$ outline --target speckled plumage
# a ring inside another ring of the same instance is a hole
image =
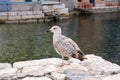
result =
[[[84,54],[79,48],[77,44],[71,39],[63,35],[62,36],[61,29],[59,26],[53,26],[50,30],[52,33],[53,31],[53,44],[56,51],[56,52],[62,56],[62,58],[63,60],[65,56],[66,57],[71,58],[71,57],[76,58],[82,61],[85,59]]]

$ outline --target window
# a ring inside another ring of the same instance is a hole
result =
[[[32,0],[25,0],[25,2],[32,2]]]
[[[78,0],[78,2],[81,2],[83,0]]]

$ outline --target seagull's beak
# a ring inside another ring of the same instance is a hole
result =
[[[52,31],[49,30],[46,31],[47,33]]]
[[[47,33],[51,31],[49,30],[46,31]]]

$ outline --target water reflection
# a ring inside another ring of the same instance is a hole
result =
[[[44,32],[52,26],[55,25],[60,25],[62,28],[64,36],[65,35],[72,38],[72,39],[76,41],[82,50],[85,54],[94,54],[99,55],[108,60],[112,62],[114,62],[120,64],[120,20],[120,13],[113,13],[105,14],[107,13],[103,14],[97,14],[90,16],[71,16],[69,20],[61,21],[54,23],[49,22],[47,23],[41,23],[17,24],[8,24],[0,25],[0,62],[12,62],[24,60],[37,59],[51,57],[60,57],[55,51],[52,44],[52,35],[51,33],[47,34]]]

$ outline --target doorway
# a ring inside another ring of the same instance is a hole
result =
[[[89,0],[90,3],[94,5],[92,6],[95,6],[95,0]]]

